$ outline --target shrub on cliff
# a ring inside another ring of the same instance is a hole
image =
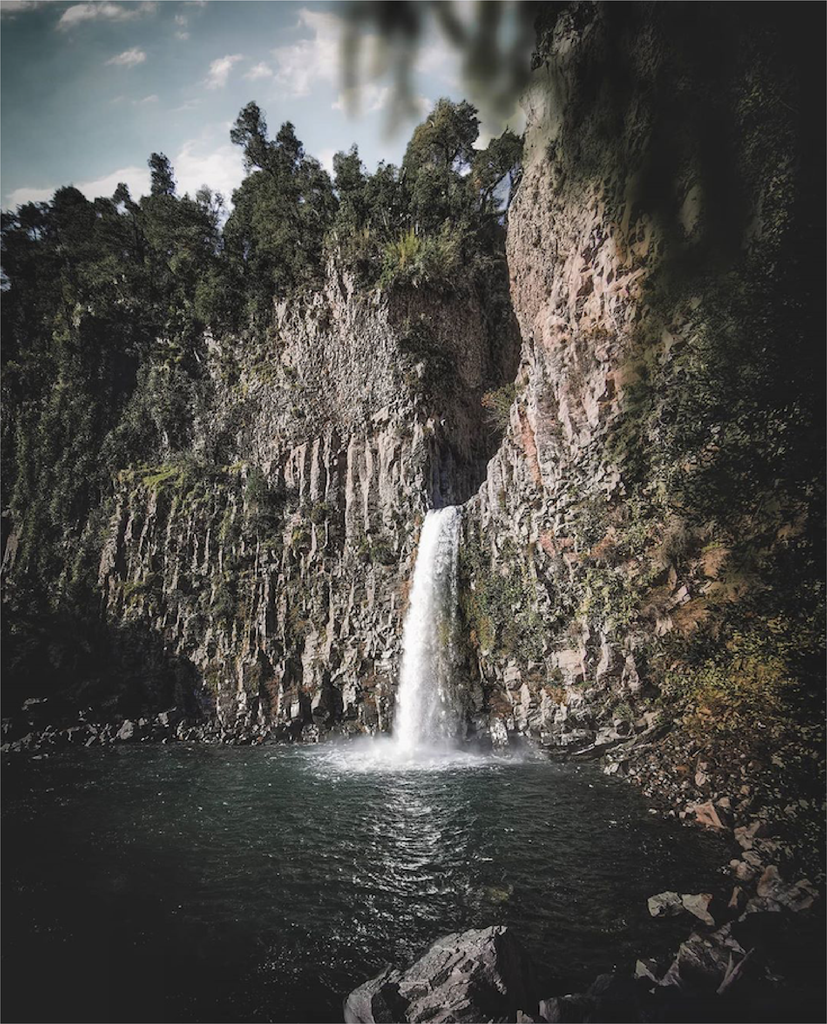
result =
[[[385,288],[406,284],[415,287],[427,286],[440,287],[450,284],[462,267],[462,234],[446,223],[435,236],[419,236],[411,228],[397,239],[386,244],[383,251],[380,285]]]
[[[494,432],[502,432],[507,429],[510,419],[511,408],[516,397],[517,391],[516,383],[512,382],[494,390],[484,393],[481,400],[482,405],[486,411],[486,416],[490,429]]]

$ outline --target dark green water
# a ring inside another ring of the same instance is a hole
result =
[[[606,779],[592,767],[488,760],[447,763],[440,768],[399,770],[347,751],[318,748],[199,748],[142,746],[68,752],[41,760],[14,759],[4,770],[4,1021],[339,1021],[344,994],[389,962],[408,962],[444,932],[502,922],[513,924],[534,954],[547,991],[566,989],[666,944],[687,926],[649,920],[645,898],[666,888],[691,891],[716,889],[726,852],[704,835],[657,820],[628,785]]]

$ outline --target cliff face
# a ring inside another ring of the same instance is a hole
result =
[[[280,307],[266,341],[206,342],[205,353],[214,393],[197,431],[191,466],[170,464],[121,473],[98,572],[109,622],[161,638],[169,656],[192,665],[198,707],[224,735],[273,735],[314,739],[331,727],[343,731],[388,730],[398,669],[402,621],[419,528],[428,506],[462,502],[477,489],[497,440],[484,421],[483,392],[513,378],[519,343],[509,306],[469,293],[381,298],[354,291],[351,282],[331,266],[327,286],[300,305]],[[228,437],[229,465],[206,467],[197,461],[208,437]]]
[[[634,734],[654,739],[670,717],[686,715],[686,726],[735,732],[754,716],[767,716],[812,684],[818,649],[818,524],[821,520],[819,379],[823,379],[814,312],[819,306],[814,239],[822,198],[815,186],[820,160],[805,127],[820,105],[806,54],[793,58],[801,34],[770,11],[747,26],[722,9],[573,4],[546,15],[529,94],[524,180],[509,214],[508,249],[512,297],[522,336],[521,360],[508,430],[479,492],[466,506],[461,594],[471,649],[470,672],[482,685],[496,741],[518,732],[569,750],[606,751]],[[709,793],[709,786],[683,783],[688,795]]]

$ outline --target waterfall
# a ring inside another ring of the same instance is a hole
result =
[[[423,525],[415,566],[408,610],[403,630],[403,651],[395,714],[394,737],[397,750],[406,756],[427,748],[447,748],[456,735],[458,725],[454,692],[454,673],[457,596],[457,566],[459,531],[461,516],[458,506],[428,511]]]

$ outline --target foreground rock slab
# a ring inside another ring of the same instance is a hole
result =
[[[536,1006],[535,986],[530,960],[511,930],[501,925],[484,929],[451,934],[437,940],[419,960],[406,970],[387,969],[352,992],[344,1003],[345,1024],[382,1024],[425,1021],[434,1022],[504,1022],[516,1020],[518,1012]]]

